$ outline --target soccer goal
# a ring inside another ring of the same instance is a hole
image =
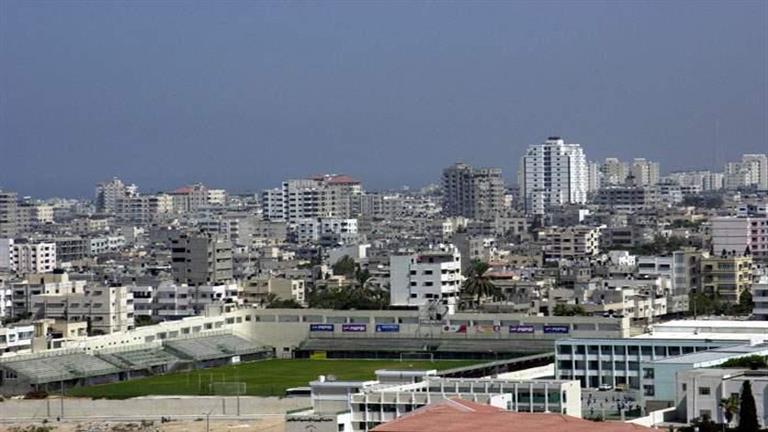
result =
[[[427,361],[434,362],[434,353],[428,352],[404,352],[400,354],[400,362],[409,361]]]
[[[245,395],[247,390],[247,382],[213,382],[209,384],[209,390],[212,395],[223,396],[236,396]]]

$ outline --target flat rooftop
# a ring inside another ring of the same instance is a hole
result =
[[[713,362],[724,361],[730,358],[752,355],[768,355],[768,344],[759,344],[755,345],[743,345],[722,347],[700,352],[692,353],[684,355],[672,357],[654,361],[655,364],[703,364]]]

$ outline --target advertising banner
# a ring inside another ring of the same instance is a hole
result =
[[[569,326],[561,325],[556,325],[552,326],[544,326],[542,331],[546,334],[565,334],[569,333]]]
[[[392,332],[396,333],[399,332],[400,328],[399,324],[377,324],[375,328],[376,333],[377,332]]]
[[[533,334],[534,332],[534,326],[530,325],[510,325],[509,328],[509,333],[520,334]]]
[[[310,324],[310,331],[313,332],[333,332],[334,330],[334,324]]]
[[[367,324],[343,324],[342,327],[342,331],[345,332],[366,332],[367,328]]]

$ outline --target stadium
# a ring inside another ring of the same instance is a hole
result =
[[[554,341],[564,336],[620,336],[627,331],[629,324],[620,319],[581,317],[524,317],[512,314],[484,314],[480,322],[475,315],[454,314],[451,321],[427,322],[420,320],[417,311],[357,311],[250,309],[209,310],[206,315],[139,328],[130,331],[72,341],[52,341],[60,347],[39,353],[0,357],[0,393],[7,395],[25,394],[30,392],[71,393],[72,389],[174,373],[195,371],[268,359],[308,359],[387,360],[390,367],[405,367],[409,364],[428,365],[434,362],[450,372],[444,376],[478,376],[544,365],[552,362]],[[208,373],[208,386],[204,386],[199,373],[196,394],[235,394],[246,391],[251,394],[274,394],[263,389],[239,390],[237,385],[220,383],[239,381],[234,377],[222,375],[220,380]],[[339,361],[329,373],[342,374],[348,365]],[[375,367],[360,371],[360,377],[370,376]],[[296,364],[297,369],[307,367]]]

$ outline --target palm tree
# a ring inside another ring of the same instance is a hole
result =
[[[723,412],[727,425],[730,425],[733,419],[736,412],[738,412],[740,404],[740,399],[738,394],[734,394],[731,397],[722,399],[719,405]]]
[[[474,260],[468,272],[467,277],[462,286],[462,294],[469,298],[474,298],[476,304],[480,304],[481,299],[489,297],[496,299],[501,298],[501,291],[485,274],[489,268],[488,264],[478,260]]]

